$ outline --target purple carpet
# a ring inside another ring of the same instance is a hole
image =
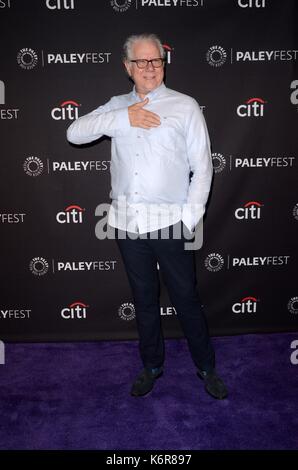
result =
[[[156,383],[154,390],[145,398],[133,398],[129,394],[131,384],[141,366],[136,341],[121,342],[6,344],[6,365],[0,365],[0,449],[111,449],[115,450],[166,449],[203,449],[207,450],[240,449],[298,449],[298,365],[293,365],[290,360],[292,341],[298,339],[298,333],[284,334],[264,334],[213,338],[217,359],[217,368],[229,388],[229,398],[222,401],[213,400],[204,390],[190,358],[185,340],[166,340],[165,373]]]

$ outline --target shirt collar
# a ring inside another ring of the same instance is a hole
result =
[[[164,83],[162,83],[162,84],[147,94],[144,99],[148,98],[150,100],[155,99],[161,95],[166,89],[166,87]],[[132,95],[136,100],[141,101],[141,99],[137,93],[134,85],[132,92]]]

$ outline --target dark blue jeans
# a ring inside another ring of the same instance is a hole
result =
[[[214,351],[210,339],[202,304],[199,297],[196,278],[194,251],[184,250],[185,236],[175,240],[170,229],[170,239],[161,239],[160,235],[161,231],[157,230],[159,239],[139,238],[133,240],[129,238],[123,239],[119,237],[120,230],[116,230],[116,240],[122,256],[132,291],[136,312],[136,319],[139,337],[140,354],[145,368],[151,368],[160,367],[164,361],[164,344],[161,323],[159,297],[159,280],[157,262],[159,263],[160,270],[172,304],[175,308],[188,344],[193,361],[198,368],[208,371],[214,367]]]

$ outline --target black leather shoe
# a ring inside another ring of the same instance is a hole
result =
[[[134,382],[131,391],[131,395],[134,396],[143,396],[150,392],[153,388],[154,386],[155,380],[161,376],[163,372],[161,367],[153,370],[143,369]]]
[[[223,399],[227,397],[228,393],[227,389],[224,383],[220,377],[217,374],[215,370],[209,372],[198,370],[198,376],[204,381],[205,389],[213,398],[219,399]]]

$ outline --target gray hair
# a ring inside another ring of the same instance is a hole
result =
[[[154,43],[155,43],[159,50],[161,58],[165,58],[166,52],[163,47],[161,41],[157,35],[152,33],[144,33],[142,34],[136,35],[132,35],[127,38],[123,46],[123,60],[128,60],[132,59],[132,48],[135,43],[139,41],[150,41]]]

